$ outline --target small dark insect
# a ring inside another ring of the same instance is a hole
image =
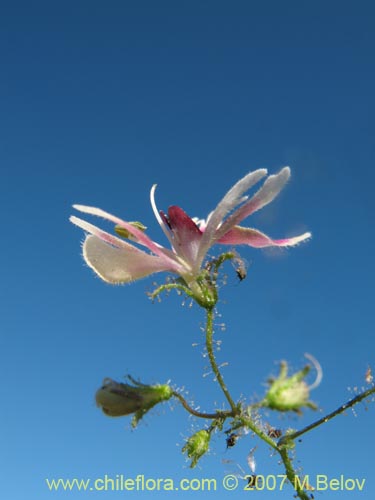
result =
[[[226,441],[227,449],[234,446],[235,445],[237,440],[239,436],[239,435],[233,432],[226,438]]]
[[[235,267],[236,274],[240,282],[244,280],[247,276],[247,264],[244,260],[239,257],[237,257],[233,260],[233,264]]]
[[[240,266],[236,269],[236,273],[239,280],[241,281],[245,279],[247,275],[247,272],[244,266]]]
[[[280,438],[282,434],[282,430],[270,427],[267,433],[269,437],[273,438],[271,439],[276,439]]]

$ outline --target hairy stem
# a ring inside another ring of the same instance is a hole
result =
[[[282,437],[278,442],[278,446],[284,445],[288,442],[295,439],[309,431],[317,427],[322,424],[327,422],[347,409],[353,406],[369,396],[375,393],[375,386],[361,393],[346,403],[342,405],[334,411],[300,430]]]
[[[194,297],[190,290],[185,286],[179,283],[168,283],[170,284],[165,284],[160,286],[153,292],[148,294],[151,299],[154,300],[160,293],[174,289],[178,290],[188,295],[189,297],[194,298]]]
[[[278,449],[278,450],[284,465],[286,474],[289,481],[295,490],[298,497],[302,500],[310,500],[309,496],[304,490],[301,485],[297,475],[292,465],[291,459],[289,457],[287,448]]]
[[[206,311],[207,315],[206,332],[206,347],[212,369],[219,384],[232,410],[233,414],[238,413],[238,409],[231,396],[228,390],[221,374],[217,365],[213,349],[213,319],[214,315],[213,308],[207,308]]]
[[[175,391],[173,391],[173,396],[177,398],[181,403],[186,410],[193,415],[200,418],[211,419],[223,418],[224,419],[228,417],[233,417],[234,415],[233,411],[227,410],[218,410],[214,413],[206,413],[195,410],[189,405],[182,395]]]
[[[244,426],[248,428],[255,433],[258,437],[264,441],[275,450],[279,450],[278,449],[277,445],[274,440],[267,435],[260,427],[258,427],[250,417],[241,417],[241,421],[244,425]]]

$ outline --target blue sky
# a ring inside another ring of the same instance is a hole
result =
[[[373,296],[375,239],[373,230],[375,44],[372,2],[240,1],[79,1],[71,2],[7,2],[0,16],[1,77],[0,152],[3,246],[0,348],[3,375],[0,459],[4,499],[82,498],[85,493],[49,493],[44,478],[93,478],[111,475],[162,477],[211,477],[221,480],[228,467],[221,460],[231,460],[245,467],[248,450],[257,444],[258,473],[278,474],[283,472],[268,450],[249,435],[227,452],[224,438],[217,435],[210,454],[193,472],[188,469],[180,451],[185,438],[200,426],[175,403],[153,411],[133,433],[127,418],[107,419],[94,405],[94,394],[105,376],[120,380],[127,372],[149,383],[172,381],[205,410],[223,399],[207,370],[203,355],[202,311],[184,306],[174,294],[153,305],[144,294],[152,288],[153,277],[122,288],[105,285],[85,266],[79,253],[83,233],[68,222],[73,202],[98,206],[129,220],[141,220],[155,240],[166,243],[149,205],[149,188],[158,182],[157,198],[160,209],[176,203],[193,216],[206,217],[229,187],[249,171],[265,166],[272,174],[286,164],[292,167],[292,179],[277,200],[251,218],[248,223],[277,238],[312,230],[313,240],[297,248],[277,253],[244,248],[240,253],[249,263],[248,278],[239,284],[231,266],[219,307],[226,330],[216,332],[223,345],[217,359],[228,364],[223,373],[234,397],[251,399],[264,393],[266,377],[277,372],[277,362],[286,358],[296,370],[304,365],[304,352],[312,353],[324,367],[324,382],[311,396],[325,412],[333,410],[363,386],[366,367],[375,365]],[[373,405],[362,405],[305,437],[296,452],[305,473],[368,479],[361,499],[375,496],[373,473]],[[303,418],[269,416],[269,422],[284,429],[309,423],[320,415],[307,410]],[[207,493],[168,493],[198,499]],[[275,498],[276,492],[261,492],[261,499]],[[245,494],[239,491],[219,494],[234,498]],[[356,492],[340,492],[341,498],[355,498]],[[277,498],[292,498],[292,490],[285,490]],[[106,493],[115,499],[125,492]]]

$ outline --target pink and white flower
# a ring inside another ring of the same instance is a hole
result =
[[[246,175],[233,186],[209,215],[206,221],[191,218],[178,206],[169,207],[167,214],[157,209],[155,201],[155,184],[151,190],[151,203],[155,216],[171,245],[172,249],[165,248],[151,239],[134,223],[127,222],[98,208],[74,204],[74,208],[81,212],[101,217],[112,222],[129,234],[129,240],[147,248],[151,253],[145,252],[137,246],[98,228],[90,223],[75,216],[70,216],[70,221],[89,233],[83,244],[83,255],[86,262],[104,281],[114,284],[127,283],[161,271],[171,272],[182,277],[188,286],[192,285],[201,272],[202,266],[207,253],[214,244],[233,245],[247,245],[257,248],[294,246],[311,237],[309,232],[294,237],[275,240],[256,229],[242,227],[238,225],[242,220],[271,202],[284,187],[290,176],[290,167],[284,167],[278,174],[268,176],[261,188],[250,198],[244,194],[268,174],[266,169],[259,169]]]

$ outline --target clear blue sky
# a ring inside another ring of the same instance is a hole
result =
[[[85,493],[50,493],[43,479],[144,474],[149,477],[223,477],[227,468],[221,459],[231,459],[245,467],[247,451],[258,443],[258,473],[272,474],[284,472],[264,446],[249,436],[226,452],[224,438],[217,436],[210,455],[190,472],[180,451],[185,439],[199,425],[175,404],[157,409],[132,433],[128,418],[108,419],[94,405],[94,393],[105,376],[120,380],[127,372],[147,383],[172,381],[176,386],[184,386],[196,403],[207,410],[222,398],[210,376],[203,377],[207,361],[202,355],[201,310],[181,306],[181,299],[172,295],[153,305],[144,294],[152,287],[153,278],[122,288],[104,284],[84,265],[80,253],[81,231],[67,222],[73,202],[98,206],[129,220],[142,220],[155,240],[166,243],[149,205],[149,188],[158,182],[157,200],[161,209],[177,203],[192,215],[204,217],[236,180],[252,169],[266,167],[273,173],[286,164],[292,167],[292,180],[276,201],[247,222],[277,238],[312,230],[312,241],[279,254],[245,248],[241,252],[250,264],[248,278],[240,284],[230,266],[219,309],[227,330],[216,333],[223,342],[218,361],[229,363],[223,374],[235,397],[251,398],[263,395],[265,379],[277,369],[276,361],[286,359],[297,369],[303,366],[305,351],[318,358],[324,369],[324,381],[311,396],[327,413],[352,396],[355,387],[363,386],[367,365],[375,367],[373,291],[375,246],[373,192],[374,183],[375,47],[373,2],[321,1],[122,1],[69,1],[59,2],[8,2],[2,5],[0,19],[1,74],[0,83],[0,194],[3,242],[2,246],[0,360],[3,382],[1,388],[1,491],[8,500],[67,498],[84,498]],[[361,498],[373,498],[374,405],[361,406],[307,436],[296,450],[306,473],[368,479]],[[307,410],[302,420],[270,414],[270,422],[283,429],[309,423],[319,415]],[[208,494],[196,493],[133,493],[131,498],[174,497],[204,498]],[[292,498],[292,491],[258,493],[260,499]],[[225,494],[221,489],[214,497],[243,498],[244,491]],[[358,498],[358,493],[342,492],[340,498]],[[125,492],[106,493],[109,498],[120,498]]]

